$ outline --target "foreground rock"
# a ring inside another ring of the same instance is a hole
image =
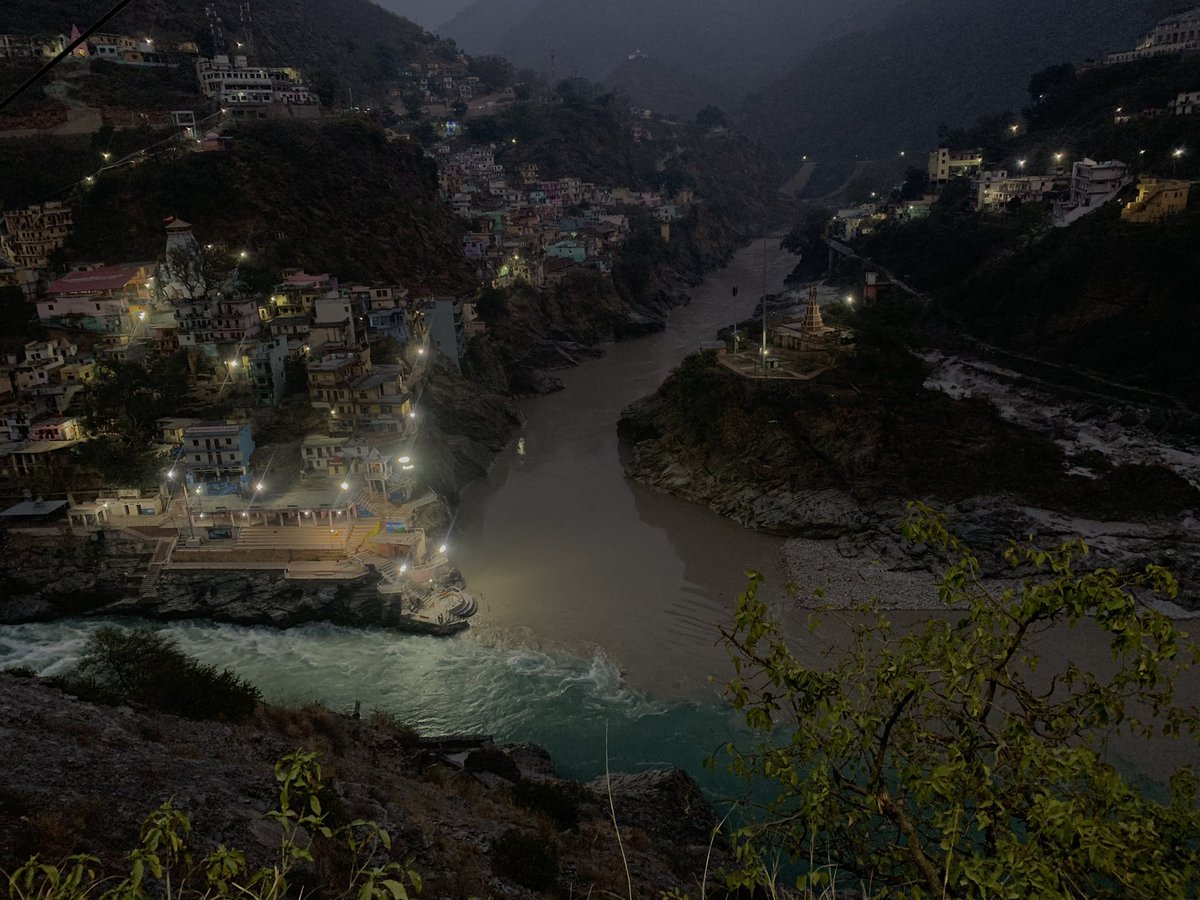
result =
[[[393,837],[393,859],[411,859],[425,881],[425,897],[532,897],[544,895],[496,874],[495,846],[500,836],[514,829],[531,835],[558,855],[555,896],[626,895],[625,875],[603,785],[584,786],[554,776],[548,754],[533,745],[489,745],[467,753],[481,758],[468,766],[382,716],[357,721],[315,706],[300,709],[264,708],[253,719],[235,724],[189,721],[126,707],[102,707],[78,701],[41,682],[0,674],[0,745],[5,746],[5,764],[0,770],[0,870],[10,870],[36,852],[51,861],[72,853],[95,853],[109,870],[116,872],[137,840],[137,826],[168,797],[192,818],[194,850],[205,854],[221,843],[244,850],[253,864],[266,865],[278,851],[278,832],[262,818],[277,802],[273,762],[299,747],[320,751],[326,772],[335,774],[326,807],[337,820],[370,819],[382,825]],[[667,890],[693,888],[702,871],[715,816],[688,775],[674,771],[614,777],[612,792],[637,897],[659,896]]]

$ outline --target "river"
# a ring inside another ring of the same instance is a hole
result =
[[[324,626],[281,631],[193,622],[167,626],[185,650],[212,664],[231,667],[260,686],[269,702],[321,701],[346,711],[357,701],[389,711],[429,733],[485,732],[507,740],[532,740],[548,747],[564,775],[587,779],[603,773],[606,759],[614,770],[633,771],[670,765],[687,767],[716,796],[737,789],[723,772],[702,769],[703,758],[739,732],[735,718],[720,700],[720,684],[730,668],[717,628],[728,621],[747,567],[763,571],[778,590],[781,541],[748,532],[704,509],[628,481],[623,476],[615,425],[623,406],[655,390],[674,366],[722,326],[751,313],[763,283],[764,246],[757,242],[695,290],[691,304],[674,312],[665,333],[609,347],[606,356],[562,374],[566,391],[525,403],[524,454],[514,445],[501,457],[489,479],[466,490],[449,546],[450,557],[485,601],[469,633],[448,640]],[[0,667],[24,663],[49,674],[70,666],[96,622],[72,621],[0,628]],[[1184,745],[1148,748],[1137,743],[1117,747],[1113,757],[1156,778],[1196,755]],[[1085,669],[1103,669],[1107,651],[1086,629],[1043,637],[1049,658],[1061,657],[1065,646]],[[778,291],[794,260],[770,240],[765,253],[768,289]],[[1200,678],[1187,679],[1185,702],[1200,699]],[[925,617],[919,612],[892,615],[900,627]],[[800,643],[797,651],[815,660],[821,648]]]
[[[606,752],[612,769],[632,771],[668,765],[685,766],[719,794],[732,785],[721,773],[702,770],[704,757],[738,732],[736,720],[720,701],[720,679],[729,667],[717,628],[728,620],[746,568],[756,568],[778,581],[780,541],[744,530],[701,507],[660,494],[624,479],[615,427],[623,406],[657,389],[671,369],[723,326],[751,314],[766,278],[769,291],[779,290],[795,259],[771,240],[747,247],[693,291],[691,304],[672,312],[666,332],[608,347],[606,356],[561,374],[566,391],[525,403],[524,455],[513,446],[501,457],[489,479],[465,491],[448,554],[486,601],[468,633],[446,640],[318,625],[283,631],[195,622],[165,626],[187,651],[217,666],[229,666],[260,686],[269,702],[322,701],[339,710],[358,702],[392,712],[428,733],[486,732],[503,739],[537,741],[550,749],[564,774],[586,779],[604,772]],[[96,622],[70,621],[0,628],[0,667],[23,664],[51,674],[69,668]]]

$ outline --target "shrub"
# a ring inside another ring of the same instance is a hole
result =
[[[494,873],[532,890],[544,891],[552,887],[557,879],[559,867],[558,850],[550,836],[533,834],[514,828],[506,831],[492,846],[492,865]]]
[[[170,897],[185,900],[224,897],[270,900],[321,892],[306,889],[305,863],[314,863],[314,849],[327,845],[340,848],[343,870],[321,872],[320,886],[328,887],[330,896],[356,897],[360,900],[410,900],[420,895],[423,881],[410,862],[393,861],[391,837],[375,822],[358,820],[334,827],[318,798],[330,792],[316,753],[297,752],[284,757],[274,767],[279,789],[279,808],[264,816],[281,831],[278,860],[256,871],[251,869],[243,851],[220,845],[208,857],[196,857],[189,846],[192,827],[189,817],[169,800],[145,819],[139,832],[140,845],[128,854],[130,872],[117,880],[103,877],[100,858],[82,854],[71,855],[55,865],[40,859],[50,844],[39,844],[40,853],[12,873],[0,872],[0,883],[6,884],[11,900],[42,900],[99,896],[110,898]],[[37,825],[43,841],[67,840],[81,829],[60,818],[50,817]]]
[[[37,673],[32,667],[26,666],[14,666],[0,670],[0,673],[16,678],[27,679],[36,677]]]
[[[170,637],[147,628],[128,630],[104,626],[89,638],[77,669],[59,684],[85,699],[108,703],[136,702],[161,711],[194,719],[237,719],[253,713],[261,697],[258,689],[228,669],[218,671],[215,666],[201,663],[183,652]]]

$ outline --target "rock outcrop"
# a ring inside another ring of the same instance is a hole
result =
[[[465,764],[444,756],[387,717],[373,714],[360,721],[314,706],[299,709],[263,708],[249,720],[235,723],[195,722],[126,707],[102,707],[78,700],[41,681],[0,674],[0,743],[5,749],[5,764],[0,769],[0,871],[9,871],[36,853],[49,862],[71,853],[96,853],[105,871],[119,871],[137,840],[138,824],[168,797],[192,819],[192,849],[203,855],[221,844],[243,850],[254,865],[267,864],[278,851],[278,831],[263,818],[278,802],[273,763],[296,748],[316,750],[331,781],[323,803],[334,823],[359,818],[377,822],[393,837],[392,858],[411,862],[424,879],[426,897],[542,897],[496,872],[497,838],[516,828],[554,849],[557,860],[556,895],[626,894],[621,853],[609,815],[607,789],[594,783],[587,787],[555,777],[546,751],[528,744],[482,746],[467,753]],[[673,771],[613,777],[612,794],[637,897],[659,896],[672,889],[691,889],[703,871],[715,815],[690,776]]]

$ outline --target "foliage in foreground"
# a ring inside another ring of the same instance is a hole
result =
[[[916,506],[905,527],[906,537],[938,548],[948,557],[940,597],[966,609],[961,618],[939,617],[901,633],[871,604],[834,662],[816,669],[796,660],[766,602],[759,597],[760,576],[754,573],[725,639],[737,669],[728,694],[749,725],[773,734],[747,753],[730,748],[734,772],[772,784],[778,793],[762,820],[739,830],[734,887],[759,885],[780,856],[812,866],[800,888],[828,887],[832,870],[884,897],[1194,897],[1200,895],[1200,812],[1197,777],[1189,768],[1175,772],[1163,803],[1145,796],[1105,759],[1107,746],[1115,736],[1197,738],[1198,714],[1174,703],[1175,677],[1197,659],[1195,649],[1167,618],[1141,605],[1139,594],[1174,595],[1177,586],[1168,572],[1152,565],[1137,575],[1109,570],[1075,571],[1087,548],[1079,542],[1048,551],[1012,544],[1008,561],[1031,573],[1020,586],[995,594],[981,583],[979,562],[926,508]],[[1111,649],[1113,664],[1092,672],[1054,655],[1053,629],[1096,627]]]
[[[243,851],[220,846],[206,857],[196,858],[189,849],[191,826],[188,816],[168,801],[147,817],[140,830],[140,845],[128,855],[129,872],[122,877],[100,878],[100,859],[85,854],[71,857],[59,864],[41,862],[36,855],[14,873],[0,875],[12,900],[50,900],[54,898],[98,898],[102,900],[140,900],[151,897],[185,900],[217,897],[284,898],[303,885],[315,860],[314,850],[322,843],[344,855],[343,872],[324,880],[322,895],[370,900],[406,900],[421,894],[421,876],[408,865],[386,859],[391,848],[390,836],[374,822],[358,820],[333,828],[319,800],[326,782],[316,753],[298,751],[282,758],[274,767],[279,789],[279,808],[266,816],[277,825],[281,834],[277,857],[271,865],[251,870]]]
[[[171,714],[193,719],[237,719],[253,714],[261,697],[258,688],[229,670],[202,663],[183,652],[169,636],[148,627],[130,630],[105,626],[90,635],[75,671],[62,680],[65,688],[87,700],[114,704],[134,702]]]

